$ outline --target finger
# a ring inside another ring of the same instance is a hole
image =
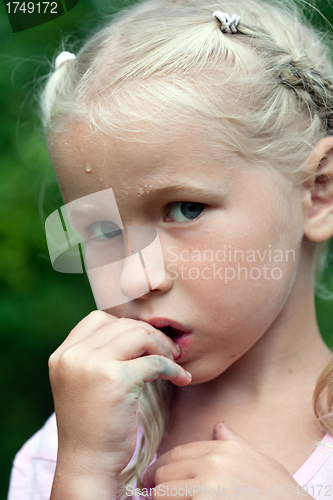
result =
[[[265,453],[265,454],[260,450],[233,432],[226,423],[223,421],[218,423],[214,426],[213,435],[213,440],[227,441],[229,440],[238,441],[246,445],[246,447],[251,448],[255,453],[259,453],[260,455],[264,455],[274,460],[274,458],[269,455]]]
[[[151,465],[143,477],[143,482],[144,486],[148,488],[152,488],[158,484],[170,482],[170,481],[187,480],[193,479],[193,473],[197,467],[197,459],[189,459],[179,462],[175,462],[163,465],[153,468],[154,464]]]
[[[118,321],[118,325],[121,324],[141,328],[146,332],[153,335],[161,341],[167,348],[172,354],[174,359],[178,358],[180,354],[180,350],[178,346],[164,333],[150,325],[144,321],[141,321],[133,319],[122,318]],[[123,328],[118,332],[120,333],[124,332],[127,328]]]
[[[164,454],[156,460],[153,464],[148,467],[144,473],[143,478],[142,485],[143,485],[147,488],[152,488],[157,485],[156,484],[155,479],[156,472],[159,468],[163,466],[163,465],[166,466],[168,462],[161,460],[164,456],[166,454]]]
[[[96,310],[91,313],[78,323],[58,349],[58,354],[80,342],[87,340],[95,347],[101,347],[105,345],[112,339],[133,327],[140,326],[150,332],[153,332],[166,346],[172,354],[175,360],[180,356],[180,348],[166,335],[145,322],[136,320],[129,318],[118,318],[102,311]]]
[[[180,354],[180,350],[177,346],[167,335],[145,322],[128,318],[117,318],[113,317],[113,321],[102,323],[98,330],[94,331],[92,335],[87,335],[83,340],[87,339],[89,343],[92,347],[102,347],[108,344],[112,340],[120,336],[131,330],[137,329],[137,332],[141,332],[147,336],[151,334],[158,338],[165,347],[163,353],[158,353],[165,356],[166,352],[172,353],[173,359],[176,359]],[[130,343],[130,347],[133,339],[128,339]],[[131,358],[140,356],[138,355],[134,355]]]
[[[244,442],[244,440],[233,432],[224,421],[221,421],[214,426],[213,435],[213,440],[235,440],[239,441]]]
[[[110,344],[112,351],[112,358],[122,361],[134,359],[146,355],[158,355],[166,357],[174,361],[174,356],[170,350],[161,339],[154,335],[154,333],[145,328],[138,326],[131,328],[125,332],[118,335],[110,342],[107,336],[108,325],[98,331],[98,336],[105,336],[100,340],[105,342],[108,340],[107,344]]]
[[[166,345],[173,354],[174,358],[176,359],[179,357],[180,353],[180,349],[178,345],[174,342],[173,342],[171,338],[166,335],[165,333],[143,321],[135,321],[143,327],[148,329]]]
[[[162,341],[168,348],[173,354],[175,359],[180,356],[180,349],[175,342],[172,341],[170,337],[169,337],[164,333],[160,330],[154,327],[148,323],[144,321],[128,318],[122,317],[124,318],[117,318],[117,322],[112,324],[112,328],[117,328],[117,332],[120,333],[127,331],[130,327],[139,327],[143,328],[152,333]]]
[[[132,385],[136,385],[141,391],[144,383],[148,383],[158,378],[165,380],[169,380],[176,385],[181,386],[188,385],[192,379],[191,375],[187,372],[178,364],[165,357],[154,355],[149,355],[128,361],[118,362],[125,364],[131,368],[128,375],[128,382]]]
[[[197,442],[193,442],[178,446],[170,450],[162,455],[151,465],[147,468],[145,476],[150,485],[154,480],[157,469],[164,466],[172,463],[176,464],[180,461],[185,461],[197,458],[207,454],[210,450],[212,442],[210,441],[201,441]]]
[[[69,334],[62,344],[59,346],[58,350],[61,351],[70,347],[86,339],[91,336],[94,332],[105,325],[109,325],[120,319],[116,317],[102,311],[98,310],[94,310],[77,324]]]

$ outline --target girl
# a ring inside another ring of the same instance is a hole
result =
[[[54,417],[18,452],[13,469],[9,499],[102,500],[133,498],[193,498],[197,496],[256,496],[328,498],[333,497],[333,366],[331,352],[321,339],[316,321],[313,297],[316,273],[324,242],[333,235],[333,69],[323,37],[310,28],[290,1],[224,0],[212,5],[206,0],[150,0],[124,10],[87,42],[77,55],[62,53],[42,95],[42,109],[50,154],[71,221],[85,242],[85,263],[99,310],[82,320],[49,360],[58,436]],[[129,258],[137,241],[130,236],[130,227],[156,230],[164,261],[163,277],[158,266],[145,264],[140,273]],[[110,261],[93,261],[93,256],[110,255],[116,236],[126,236],[132,251],[123,259],[117,279],[124,300],[114,301],[115,280]],[[114,204],[103,216],[104,201],[114,196]]]

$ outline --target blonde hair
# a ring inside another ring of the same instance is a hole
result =
[[[110,133],[123,139],[127,134],[139,133],[142,125],[151,126],[152,134],[148,134],[149,142],[161,140],[158,133],[159,127],[168,124],[173,131],[194,116],[206,131],[215,152],[222,151],[224,156],[230,152],[230,163],[235,166],[237,154],[246,158],[249,162],[282,174],[295,183],[302,183],[305,162],[318,140],[333,133],[333,67],[329,54],[330,48],[323,39],[305,19],[300,9],[290,0],[222,0],[215,4],[205,0],[149,0],[123,10],[84,44],[75,61],[67,62],[51,74],[41,98],[43,121],[48,137],[65,130],[76,122],[84,122],[94,131]],[[171,400],[172,384],[159,379],[145,386],[139,401],[139,417],[144,429],[145,445],[139,460],[123,471],[119,480],[118,498],[125,499],[124,485],[133,483],[136,473],[140,474],[152,459],[160,444],[168,421],[167,412]],[[332,406],[333,361],[331,361],[318,380],[314,397],[315,412],[324,429],[333,435]],[[237,34],[221,34],[220,24],[211,14],[216,10],[242,16]],[[329,394],[325,405],[321,397],[327,389]]]

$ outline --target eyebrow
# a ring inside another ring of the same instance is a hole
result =
[[[178,183],[178,184],[163,186],[154,188],[154,187],[146,183],[145,188],[142,188],[141,193],[145,194],[145,198],[149,196],[154,197],[160,196],[164,194],[175,193],[187,190],[186,197],[189,193],[189,197],[193,196],[209,196],[211,201],[217,201],[222,196],[226,195],[230,190],[221,187],[217,188],[213,186],[209,187],[201,186],[203,187],[184,183]],[[101,215],[100,209],[106,210],[112,208],[103,206],[103,205],[98,209],[95,204],[87,203],[78,207],[72,208],[67,214],[68,220],[71,224],[72,220],[74,223],[84,221],[86,217],[97,217]],[[181,201],[193,201],[189,198],[188,198]],[[116,204],[117,216],[118,214],[118,207]],[[145,192],[149,190],[149,194]]]
[[[145,187],[145,189],[142,189],[142,193],[149,191],[150,192],[146,194],[157,195],[166,194],[186,190],[189,194],[194,196],[198,195],[213,196],[211,195],[222,196],[226,194],[230,191],[226,188],[211,186],[212,187],[199,186],[183,183],[178,184],[165,186],[155,188],[148,184]]]

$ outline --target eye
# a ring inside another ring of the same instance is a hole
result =
[[[111,221],[98,221],[91,224],[87,227],[87,232],[90,238],[93,238],[97,240],[109,240],[114,238],[120,235],[122,235],[122,231],[117,224]]]
[[[202,203],[192,202],[177,202],[171,204],[168,213],[168,217],[171,217],[172,221],[177,222],[185,222],[197,218],[203,211],[206,205]]]

